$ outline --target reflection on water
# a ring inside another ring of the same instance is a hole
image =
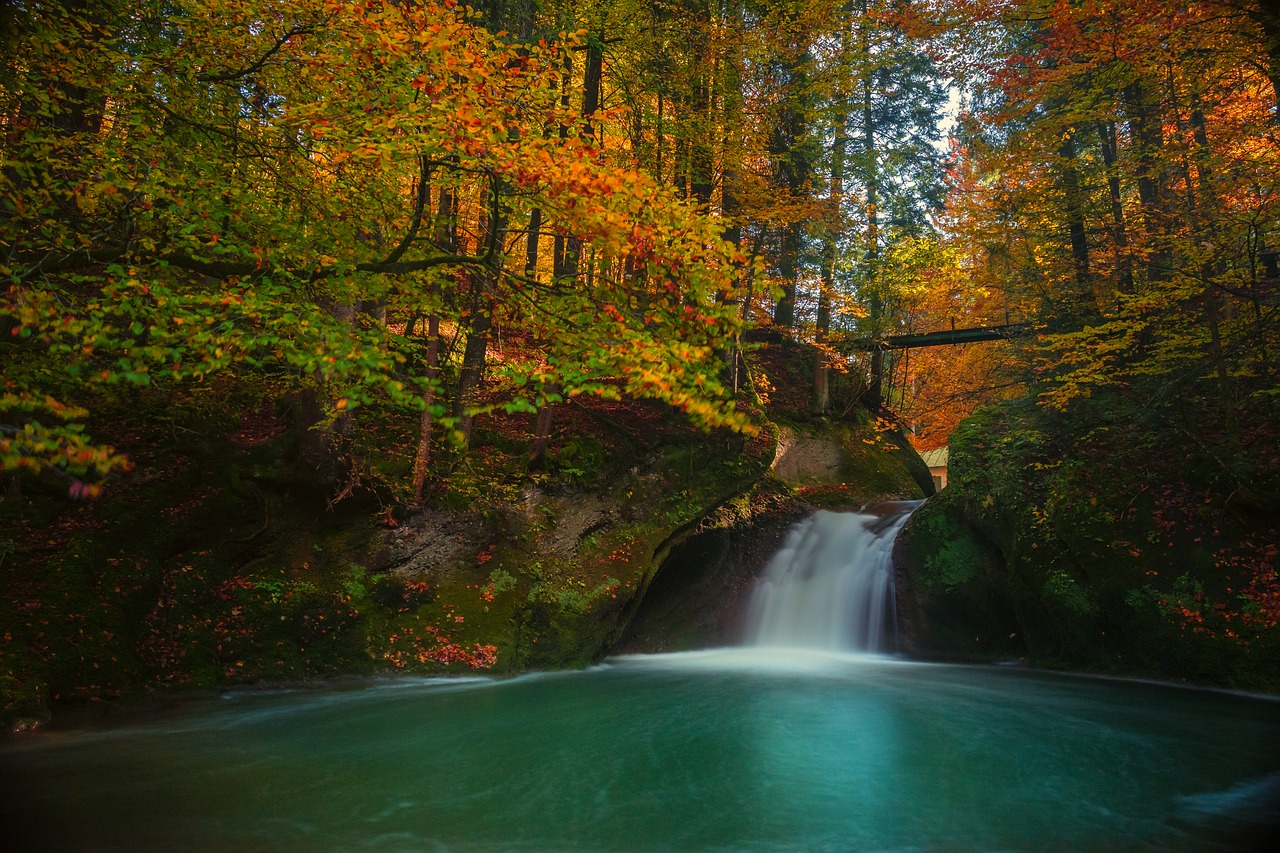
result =
[[[1005,669],[930,665],[874,657],[780,649],[736,650],[619,658],[587,672],[546,674],[499,681],[404,680],[348,690],[270,695],[242,694],[157,721],[111,729],[45,734],[0,748],[1,814],[12,835],[5,850],[602,850],[1228,850],[1262,844],[1280,821],[1280,704],[1250,697]]]

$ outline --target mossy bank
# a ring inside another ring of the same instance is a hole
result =
[[[907,652],[929,657],[992,660],[1024,658],[1037,665],[1162,678],[1280,693],[1280,632],[1276,620],[1276,518],[1273,472],[1259,466],[1243,486],[1234,465],[1249,462],[1228,447],[1205,448],[1189,432],[1166,429],[1143,434],[1126,418],[1122,399],[1094,400],[1065,415],[1021,399],[979,411],[952,436],[948,487],[914,514],[898,543],[900,616]]]
[[[882,498],[919,496],[929,483],[927,471],[901,438],[856,407],[843,418],[812,418],[776,399],[754,410],[757,434],[701,433],[668,407],[642,402],[577,401],[563,410],[544,470],[527,471],[528,423],[497,415],[480,417],[468,455],[439,455],[439,475],[420,508],[408,511],[356,477],[406,457],[395,429],[361,432],[382,443],[348,471],[348,496],[334,503],[334,489],[304,458],[306,439],[289,423],[290,411],[265,397],[214,404],[207,398],[171,401],[137,433],[120,432],[135,465],[94,502],[70,503],[39,483],[6,492],[0,506],[0,578],[10,592],[0,610],[0,693],[8,726],[32,726],[79,709],[118,708],[245,684],[307,683],[342,676],[387,673],[513,672],[588,665],[616,647],[666,648],[724,639],[728,617],[712,630],[683,618],[711,599],[727,615],[788,524],[813,506],[854,507]],[[673,599],[682,615],[654,618]]]

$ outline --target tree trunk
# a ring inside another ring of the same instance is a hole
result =
[[[5,198],[34,186],[40,193],[46,192],[57,209],[56,219],[78,221],[85,217],[72,195],[65,189],[87,180],[98,180],[86,172],[87,166],[82,160],[92,141],[101,131],[108,100],[104,93],[61,75],[52,75],[43,79],[36,77],[18,83],[19,88],[5,94],[17,97],[16,115],[5,115],[3,132],[20,139],[24,125],[35,126],[60,139],[63,154],[50,164],[37,155],[21,163],[26,169],[17,169],[9,162],[0,169],[0,176],[6,184]],[[111,11],[109,4],[95,0],[63,0],[61,4],[67,19],[83,26],[73,37],[93,43],[109,40],[116,36],[108,22]],[[1,12],[0,25],[12,28],[12,32],[0,32],[6,48],[19,45],[25,27],[44,28],[44,4],[11,3]],[[90,46],[82,44],[85,55],[94,53]],[[40,92],[43,96],[33,97],[32,92]],[[20,153],[10,149],[7,154]]]
[[[775,307],[773,319],[774,324],[788,328],[794,326],[797,289],[796,285],[799,255],[802,242],[802,226],[798,223],[784,226],[783,238],[778,260],[779,275],[782,279],[782,294]]]
[[[584,119],[584,139],[599,142],[593,118],[600,107],[600,98],[603,63],[603,46],[602,37],[589,38],[586,51],[583,81],[583,101],[582,112]]]
[[[714,173],[711,110],[713,101],[711,77],[715,59],[710,54],[710,20],[709,9],[704,5],[698,5],[692,14],[692,23],[696,33],[688,49],[695,75],[692,91],[692,103],[688,105],[690,114],[693,119],[686,127],[691,136],[690,151],[690,193],[701,206],[709,207],[714,187]]]
[[[663,167],[664,137],[665,130],[664,119],[664,109],[665,101],[663,92],[660,90],[657,95],[657,104],[655,122],[655,163],[653,175],[658,182],[664,182]]]
[[[870,296],[868,301],[869,319],[874,337],[878,338],[884,333],[884,300],[879,290],[878,171],[878,155],[875,141],[873,70],[869,67],[863,71],[863,103],[862,108],[863,152],[865,175],[867,236],[863,279]],[[874,348],[870,353],[870,379],[867,395],[873,409],[878,409],[883,402],[884,350]],[[862,38],[861,53],[869,62],[871,53],[867,30],[868,25],[864,20],[861,30]]]
[[[412,487],[415,504],[421,504],[424,487],[431,456],[431,436],[434,424],[432,411],[436,403],[440,353],[440,316],[433,306],[427,321],[427,352],[425,358],[425,377],[428,383],[422,395],[423,409],[420,417],[419,432],[413,475]],[[456,251],[456,215],[454,195],[448,187],[442,186],[439,191],[433,241],[439,250],[450,253]],[[436,290],[431,296],[438,297],[440,291]]]
[[[458,381],[458,391],[452,415],[457,421],[457,430],[461,435],[463,448],[468,447],[472,433],[474,415],[471,408],[486,366],[487,349],[492,322],[492,304],[488,296],[488,280],[477,284]]]
[[[810,176],[811,165],[802,155],[801,144],[805,130],[806,115],[805,104],[808,87],[806,64],[808,59],[807,52],[803,49],[783,66],[788,85],[783,108],[770,145],[770,153],[777,158],[774,181],[786,190],[790,199],[800,199]],[[788,328],[794,326],[797,291],[797,280],[803,237],[804,222],[791,222],[783,226],[782,237],[777,266],[782,282],[783,293],[776,305],[773,319],[775,324]]]
[[[532,471],[540,471],[545,468],[547,451],[554,414],[554,404],[545,399],[539,408],[535,419],[534,438],[531,447],[528,469]],[[560,389],[558,385],[551,385],[547,390],[552,393],[559,393]]]
[[[526,259],[524,273],[527,278],[536,279],[539,256],[539,244],[542,219],[542,213],[541,208],[534,208],[529,215],[526,249]]]
[[[553,278],[557,279],[576,274],[577,242],[563,233],[556,233],[553,243]],[[573,59],[571,53],[566,50],[563,57],[563,66],[561,108],[567,113],[571,103],[569,83],[573,70]],[[568,139],[569,126],[561,124],[559,130],[560,139]]]
[[[1223,295],[1214,281],[1220,269],[1211,256],[1203,263],[1201,271],[1205,286],[1203,294],[1206,323],[1210,332],[1210,352],[1215,362],[1224,410],[1224,420],[1229,431],[1234,433],[1236,427],[1234,383],[1228,368],[1221,332],[1221,322],[1223,314]],[[1217,198],[1213,182],[1211,155],[1205,117],[1198,107],[1191,112],[1192,135],[1196,143],[1195,161],[1201,202],[1205,209],[1201,211],[1192,208],[1193,228],[1197,230],[1196,241],[1212,245],[1220,239],[1212,225],[1216,219]],[[1206,229],[1197,227],[1202,220],[1210,225]]]
[[[1124,107],[1136,148],[1136,176],[1148,248],[1147,272],[1149,282],[1166,281],[1170,274],[1171,255],[1165,237],[1164,170],[1161,163],[1163,142],[1160,117],[1151,102],[1144,84],[1139,81],[1126,86],[1123,92]]]
[[[413,473],[412,487],[414,504],[421,505],[427,471],[430,463],[431,435],[433,424],[433,415],[432,410],[435,403],[435,384],[438,379],[439,335],[440,318],[438,314],[433,313],[429,316],[427,331],[428,347],[426,357],[426,378],[428,383],[422,395],[423,409],[420,418],[420,431]]]
[[[1062,141],[1059,152],[1062,162],[1061,174],[1065,203],[1065,211],[1073,264],[1076,292],[1070,312],[1074,321],[1094,314],[1089,252],[1085,222],[1085,201],[1078,170],[1074,165],[1075,153],[1074,134],[1068,134]]]
[[[1260,27],[1262,36],[1261,43],[1266,55],[1266,75],[1272,86],[1274,101],[1273,120],[1280,125],[1280,11],[1272,0],[1263,0],[1256,4],[1256,8],[1247,8],[1243,9]]]
[[[1133,279],[1132,260],[1129,253],[1124,214],[1120,178],[1116,168],[1118,149],[1116,126],[1114,122],[1099,122],[1097,128],[1100,140],[1100,147],[1106,171],[1113,223],[1112,231],[1116,256],[1117,286],[1122,293],[1131,293],[1133,289]]]
[[[684,199],[688,197],[688,141],[683,132],[677,132],[673,149],[673,183],[680,198]]]
[[[743,100],[741,67],[742,57],[739,43],[735,38],[730,43],[724,63],[723,103],[724,131],[721,141],[722,162],[721,213],[724,225],[723,238],[741,252],[743,231],[738,218],[741,212],[740,191],[742,160],[742,110]],[[718,351],[716,355],[721,364],[721,383],[736,397],[739,385],[739,341],[735,339],[730,345]],[[742,30],[743,4],[738,0],[726,5],[724,30],[736,33]],[[735,276],[735,291],[721,295],[720,300],[723,305],[730,306],[738,304],[738,293],[742,288],[743,268],[738,265]]]
[[[482,211],[477,231],[490,258],[483,270],[476,276],[471,299],[471,313],[462,363],[459,370],[458,390],[453,411],[464,449],[469,446],[472,433],[474,415],[471,409],[487,364],[487,350],[494,306],[493,293],[503,266],[502,247],[502,235],[505,230],[505,220],[500,203],[501,183],[496,179],[491,179],[489,205]]]
[[[816,321],[815,340],[818,345],[815,362],[811,407],[814,414],[825,414],[829,407],[829,363],[825,347],[830,329],[835,281],[835,271],[838,258],[838,237],[842,230],[842,215],[843,183],[848,135],[849,101],[843,86],[848,56],[852,6],[851,1],[841,8],[839,69],[833,97],[836,105],[834,119],[835,131],[832,149],[827,211],[829,219],[824,234],[823,257]]]

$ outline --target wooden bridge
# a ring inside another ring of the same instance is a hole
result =
[[[966,328],[945,330],[924,333],[892,335],[880,340],[862,339],[849,343],[851,349],[863,351],[876,351],[962,344],[996,340],[1007,340],[1026,333],[1032,328],[1028,323],[1006,323],[998,325]]]

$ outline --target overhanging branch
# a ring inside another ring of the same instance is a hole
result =
[[[240,80],[260,70],[291,39],[297,36],[310,34],[315,31],[313,27],[299,25],[286,30],[266,52],[255,62],[239,70],[216,73],[203,73],[196,76],[197,81],[205,83],[222,83]]]

